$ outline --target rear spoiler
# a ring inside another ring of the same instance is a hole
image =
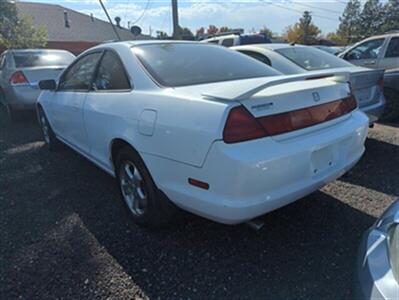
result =
[[[233,80],[231,86],[222,86],[211,91],[202,93],[202,96],[209,99],[213,99],[234,101],[238,101],[246,99],[267,88],[290,82],[309,80],[316,80],[320,79],[329,80],[336,82],[346,83],[350,81],[350,76],[349,72],[338,72],[330,73],[326,72],[317,74],[317,76],[304,73],[305,74],[283,76],[267,78],[264,77],[260,78],[250,79],[238,82]]]

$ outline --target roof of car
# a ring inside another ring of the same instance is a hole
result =
[[[304,45],[301,45],[297,44],[293,45],[286,43],[266,43],[262,44],[259,44],[245,45],[234,47],[234,48],[249,47],[261,48],[273,50],[286,48],[297,47],[304,47]]]

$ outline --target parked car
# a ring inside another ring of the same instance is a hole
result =
[[[390,69],[385,71],[384,76],[384,93],[387,100],[386,103],[386,113],[384,117],[385,120],[390,121],[399,120],[399,68],[395,69]]]
[[[38,82],[43,79],[56,79],[60,72],[75,59],[74,55],[68,51],[60,50],[37,49],[15,50],[7,50],[0,55],[0,109],[2,112],[2,119],[12,119],[18,112],[28,110],[34,111],[36,102],[40,92]]]
[[[338,56],[356,65],[372,68],[379,68],[386,69],[399,68],[399,31],[368,38],[359,42],[344,51]]]
[[[343,47],[333,46],[317,45],[312,46],[314,47],[334,55],[336,56],[342,52],[343,52],[345,48]]]
[[[399,295],[399,200],[396,200],[364,235],[359,250],[357,273],[357,281],[355,293],[356,299],[398,299]]]
[[[266,35],[262,34],[242,34],[238,32],[225,32],[227,33],[222,33],[214,35],[208,38],[201,41],[201,42],[206,43],[218,44],[222,46],[228,47],[240,45],[254,44],[267,43],[271,43],[271,41]]]
[[[339,56],[348,61],[354,64],[371,68],[382,68],[388,70],[395,69],[399,69],[399,31],[377,36],[374,36],[364,40],[354,45],[343,52]],[[399,119],[399,93],[397,84],[393,89],[391,84],[386,84],[384,87],[384,92],[387,103],[387,108],[382,119],[390,121]],[[388,72],[387,75],[384,79],[385,82],[399,81],[399,77],[393,79],[394,77],[399,76],[397,72]]]
[[[64,142],[110,174],[116,177],[123,201],[133,221],[140,224],[158,224],[170,220],[176,206],[220,223],[233,224],[244,222],[301,198],[345,173],[357,162],[364,152],[364,143],[368,129],[368,119],[356,106],[356,102],[350,92],[347,72],[335,77],[305,80],[303,75],[286,76],[246,56],[223,47],[203,43],[167,41],[136,41],[99,45],[83,53],[63,73],[58,84],[53,80],[39,82],[44,91],[39,98],[37,109],[44,139],[50,149],[55,149],[59,141]]]
[[[360,109],[368,115],[371,124],[377,121],[383,113],[384,109],[385,100],[383,92],[383,70],[372,70],[361,67],[355,66],[335,56],[315,48],[301,45],[281,44],[260,44],[258,45],[250,45],[235,47],[233,49],[259,60],[285,74],[299,74],[308,73],[310,78],[317,77],[319,73],[328,71],[332,73],[344,71],[350,72],[350,83],[357,101]]]

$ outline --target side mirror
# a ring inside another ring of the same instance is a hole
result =
[[[52,91],[56,90],[57,86],[57,84],[55,80],[41,80],[39,83],[39,88],[42,90],[50,90]]]

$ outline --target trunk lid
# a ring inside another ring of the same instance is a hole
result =
[[[38,86],[39,81],[43,80],[52,79],[57,80],[59,75],[65,68],[65,66],[53,66],[49,67],[40,67],[26,68],[22,68],[18,69],[18,71],[22,71],[31,86]]]
[[[344,72],[350,73],[350,81],[353,93],[358,103],[359,108],[361,108],[374,104],[378,102],[382,92],[381,88],[379,85],[379,80],[381,80],[384,74],[384,69],[370,69],[362,67],[354,66],[353,67],[339,68],[335,68],[326,70],[307,72],[308,76],[311,72],[311,76],[316,76],[320,74],[326,73],[327,71],[333,74]]]

